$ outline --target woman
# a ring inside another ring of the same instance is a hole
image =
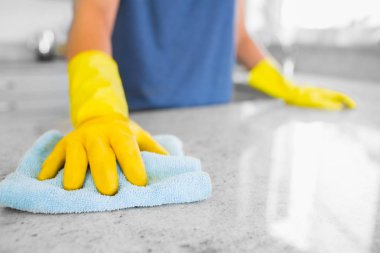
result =
[[[37,179],[44,180],[54,177],[64,164],[63,187],[68,190],[74,190],[82,187],[89,163],[95,185],[100,193],[107,195],[114,195],[118,189],[118,179],[116,165],[116,159],[128,181],[138,186],[147,185],[147,177],[140,152],[144,150],[164,154],[168,153],[148,133],[128,118],[128,107],[133,110],[142,109],[193,106],[229,102],[233,86],[231,78],[235,57],[249,70],[249,85],[285,102],[293,105],[331,110],[340,110],[345,107],[354,109],[355,103],[348,96],[332,91],[312,87],[302,88],[285,79],[249,36],[244,25],[244,4],[242,0],[183,0],[179,1],[165,0],[150,1],[146,0],[114,0],[110,1],[94,0],[78,0],[75,4],[73,20],[69,36],[67,56],[70,91],[71,118],[75,129],[61,140],[44,163]]]

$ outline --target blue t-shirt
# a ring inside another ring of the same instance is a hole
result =
[[[234,0],[121,0],[116,20],[112,39],[113,49],[113,55],[118,64],[121,77],[130,110],[154,108],[181,107],[229,102],[232,92],[232,68],[235,60],[234,49]]]

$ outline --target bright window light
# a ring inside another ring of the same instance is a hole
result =
[[[380,26],[380,17],[379,13],[380,7],[380,1],[376,0],[295,0],[283,0],[281,21],[281,25],[285,28],[290,29],[298,28],[311,29],[323,29],[337,27],[344,27],[356,22],[365,22],[366,25],[371,26]]]

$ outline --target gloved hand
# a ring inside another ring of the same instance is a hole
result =
[[[349,97],[341,93],[323,88],[313,87],[305,87],[299,86],[282,76],[271,61],[267,59],[264,59],[255,66],[250,72],[248,78],[248,84],[252,87],[257,89],[269,95],[283,100],[288,104],[302,107],[306,107],[329,110],[341,110],[345,107],[351,109],[356,108],[356,103]]]
[[[44,163],[37,179],[43,180],[55,177],[59,170],[64,166],[63,187],[67,190],[73,190],[81,188],[84,182],[87,169],[89,163],[92,176],[96,187],[101,194],[112,195],[118,191],[118,176],[116,168],[116,158],[128,181],[139,186],[145,186],[147,182],[147,177],[140,151],[144,150],[163,154],[167,154],[166,150],[155,141],[150,135],[134,122],[128,118],[128,110],[116,63],[107,55],[98,51],[86,51],[75,56],[69,63],[68,69],[70,82],[70,93],[71,117],[75,130],[60,140]]]

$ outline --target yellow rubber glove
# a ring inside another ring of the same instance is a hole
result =
[[[282,76],[273,63],[269,59],[264,59],[255,66],[249,73],[248,80],[248,84],[252,87],[261,91],[273,97],[284,100],[288,104],[302,107],[306,107],[329,110],[341,110],[345,107],[351,109],[356,108],[356,103],[349,97],[341,93],[323,88],[304,86],[306,87],[299,86]]]
[[[49,156],[44,162],[37,178],[43,180],[55,177],[59,170],[64,166],[63,187],[67,190],[73,190],[81,188],[84,182],[88,164],[96,187],[101,194],[112,195],[118,191],[118,176],[116,166],[116,158],[128,181],[139,186],[145,186],[147,182],[147,177],[140,151],[144,150],[164,154],[169,153],[153,139],[150,135],[134,122],[128,118],[128,109],[118,71],[117,65],[111,57],[99,51],[87,51],[77,55],[69,62],[68,69],[70,88],[71,117],[75,129],[59,141]]]

